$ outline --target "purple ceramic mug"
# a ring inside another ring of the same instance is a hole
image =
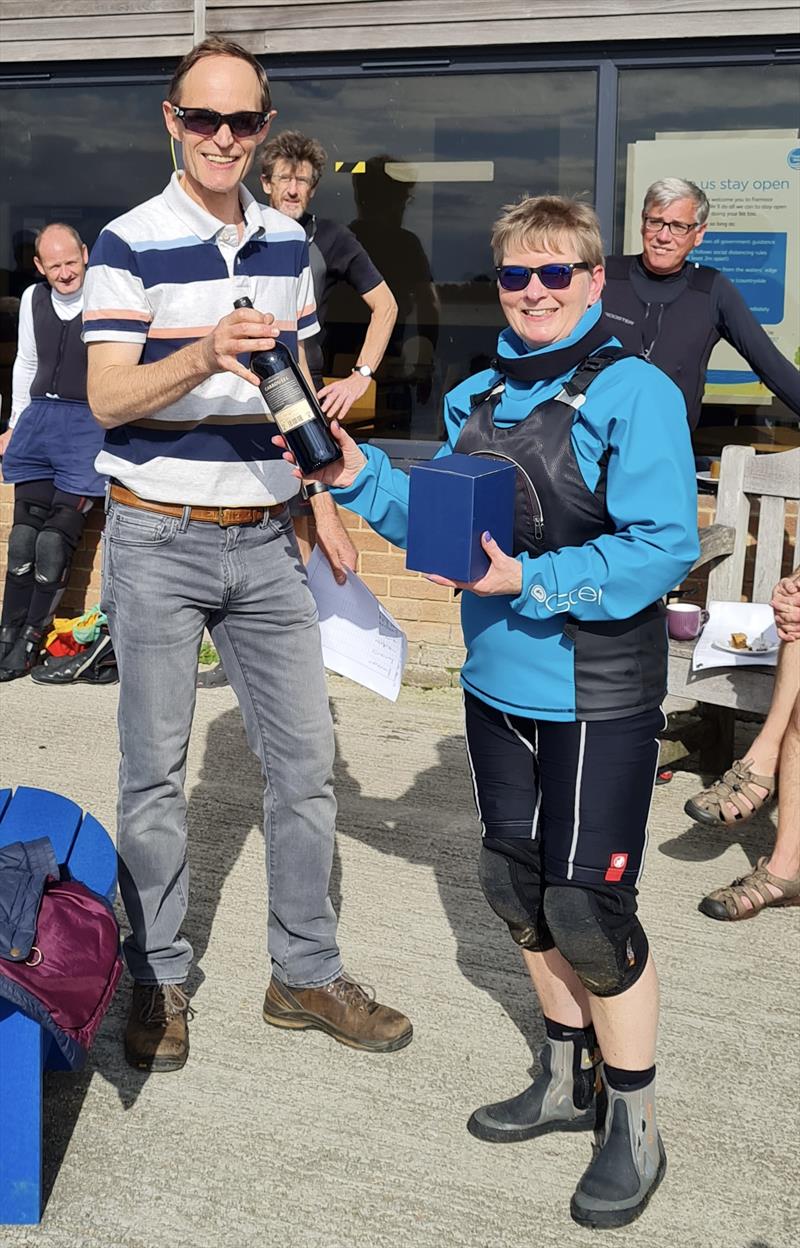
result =
[[[694,604],[686,603],[672,603],[667,605],[667,625],[670,638],[683,641],[695,639],[709,618],[707,611]]]

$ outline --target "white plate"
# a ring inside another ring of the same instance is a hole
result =
[[[766,656],[775,653],[779,648],[780,644],[779,642],[769,645],[766,649],[753,650],[748,646],[744,648],[735,647],[729,643],[715,640],[712,644],[716,648],[720,650],[735,654],[757,657]]]
[[[704,472],[697,472],[696,477],[697,481],[705,485],[719,486],[719,477],[713,477],[709,471]]]

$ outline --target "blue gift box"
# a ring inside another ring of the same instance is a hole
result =
[[[512,554],[516,472],[515,465],[462,454],[451,454],[410,468],[407,567],[412,570],[437,574],[455,580],[471,582],[480,578],[488,571],[489,561],[481,545],[481,535],[487,529],[505,553]]]

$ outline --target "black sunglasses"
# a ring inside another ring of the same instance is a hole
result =
[[[535,273],[543,286],[551,290],[562,290],[569,287],[574,270],[589,270],[592,266],[586,262],[575,262],[573,263],[551,263],[535,267],[512,265],[496,266],[496,272],[500,286],[505,290],[511,292],[519,292],[526,289]]]
[[[227,124],[233,135],[239,139],[253,136],[261,130],[269,118],[269,112],[259,111],[241,111],[229,114],[221,114],[214,110],[203,108],[185,108],[172,104],[172,111],[190,132],[207,137],[214,136],[221,126]]]

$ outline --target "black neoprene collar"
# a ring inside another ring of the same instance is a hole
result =
[[[613,335],[601,318],[579,341],[564,347],[519,358],[511,358],[498,355],[492,360],[492,368],[503,375],[515,381],[532,382],[555,378],[575,368],[589,355],[607,342]]]

